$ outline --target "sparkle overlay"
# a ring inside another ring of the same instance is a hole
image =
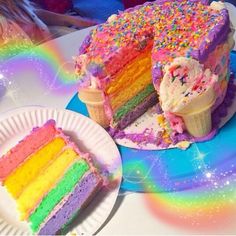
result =
[[[130,150],[128,158],[124,147],[119,147],[123,158],[123,168],[124,174],[122,187],[126,189],[144,192],[152,192],[152,194],[144,195],[144,202],[157,220],[170,224],[174,227],[185,229],[194,230],[200,234],[199,230],[203,230],[205,233],[213,231],[214,233],[218,229],[222,232],[229,227],[233,227],[235,215],[236,191],[236,167],[235,162],[236,154],[234,146],[235,129],[236,116],[220,132],[214,139],[209,142],[196,144],[192,144],[191,148],[185,151],[178,150],[158,151],[144,151]],[[224,148],[217,146],[224,138]]]
[[[32,44],[27,45],[19,41],[17,45],[9,43],[7,47],[5,47],[3,52],[0,56],[0,99],[4,97],[4,96],[10,99],[16,106],[24,105],[28,98],[18,90],[21,88],[22,78],[25,77],[23,83],[27,83],[31,84],[34,81],[41,86],[45,88],[41,96],[47,96],[51,93],[62,94],[66,94],[77,91],[77,82],[74,73],[74,63],[73,58],[65,58],[63,50],[60,45],[52,41],[42,45],[43,46],[32,46]]]
[[[146,205],[152,213],[154,217],[156,217],[158,221],[163,221],[177,228],[190,230],[193,232],[206,234],[212,232],[216,232],[224,234],[227,230],[235,228],[234,224],[235,214],[236,192],[235,188],[236,186],[235,175],[228,180],[227,178],[221,180],[214,178],[207,188],[200,188],[190,191],[179,192],[162,194],[151,194],[146,196],[144,200]]]

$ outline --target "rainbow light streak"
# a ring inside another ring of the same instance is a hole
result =
[[[205,143],[207,152],[203,152],[202,144],[193,144],[190,149],[192,156],[188,153],[191,159],[192,167],[186,175],[179,175],[177,170],[184,161],[180,156],[171,157],[167,155],[171,150],[164,151],[158,157],[154,155],[150,155],[141,159],[137,159],[137,161],[131,160],[123,166],[124,172],[124,181],[142,186],[142,192],[152,192],[145,195],[144,200],[145,204],[153,215],[159,220],[183,230],[194,230],[198,234],[202,230],[203,233],[219,230],[219,232],[226,233],[229,228],[235,228],[234,224],[236,216],[236,165],[235,167],[236,149],[232,146],[226,150],[219,147],[211,155],[212,151],[209,145],[211,142]],[[189,162],[184,154],[190,150],[186,151],[179,151],[185,159],[185,162]],[[175,162],[175,166],[170,167],[171,160]]]
[[[5,78],[9,78],[20,73],[24,72],[34,73],[37,77],[38,80],[42,82],[42,87],[43,85],[49,94],[51,90],[52,91],[60,93],[76,92],[77,88],[77,83],[74,71],[74,63],[72,58],[67,59],[64,55],[65,53],[62,48],[60,44],[54,41],[50,41],[37,47],[33,47],[32,45],[25,45],[20,42],[18,44],[10,45],[4,50],[0,50],[0,72]]]
[[[234,177],[234,181],[226,179],[206,188],[199,188],[194,190],[181,192],[152,194],[145,195],[145,203],[156,218],[179,228],[195,230],[199,233],[201,229],[206,233],[212,230],[216,233],[216,229],[223,232],[227,232],[226,229],[234,227],[235,228],[234,224],[236,215],[236,186],[235,175]]]

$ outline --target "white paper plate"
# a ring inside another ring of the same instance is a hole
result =
[[[78,144],[81,150],[90,153],[104,170],[105,168],[110,177],[110,184],[99,192],[86,209],[84,209],[69,229],[78,234],[90,235],[95,233],[102,225],[108,217],[115,203],[118,194],[122,176],[122,169],[120,155],[117,147],[114,142],[104,129],[88,118],[72,111],[38,107],[24,107],[1,115],[0,128],[0,151],[1,155],[15,145],[27,134],[31,131],[33,127],[43,125],[47,120],[52,119],[56,120],[57,127],[61,127],[66,134],[70,135],[73,141]],[[18,219],[15,203],[13,199],[9,196],[4,188],[0,185],[0,235],[7,235],[31,234],[27,223],[21,222]]]

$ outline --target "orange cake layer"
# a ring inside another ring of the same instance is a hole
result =
[[[142,76],[138,77],[135,81],[124,89],[119,94],[119,96],[109,96],[110,104],[112,108],[113,111],[116,111],[119,107],[123,105],[127,102],[134,97],[146,87],[150,84],[151,84],[151,72],[152,71],[148,70],[144,72],[143,72]]]
[[[128,64],[114,76],[110,83],[108,84],[104,90],[105,94],[108,95],[116,95],[126,87],[135,81],[137,77],[142,76],[143,72],[147,70],[151,70],[151,55],[150,51],[146,51],[143,53]]]

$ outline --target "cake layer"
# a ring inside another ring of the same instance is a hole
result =
[[[21,193],[28,184],[33,181],[44,168],[61,152],[62,148],[66,145],[65,141],[61,138],[58,137],[53,140],[49,143],[47,144],[38,151],[30,156],[25,162],[16,169],[8,176],[4,182],[4,185],[14,198],[18,198]]]
[[[155,91],[155,90],[152,84],[149,84],[149,85],[134,97],[121,107],[117,110],[113,117],[113,122],[117,122],[123,117],[127,114],[133,109],[141,103],[142,103],[142,101],[152,93]]]
[[[22,193],[17,200],[17,206],[20,213],[20,218],[23,220],[27,219],[29,215],[38,205],[51,188],[55,186],[56,184],[64,174],[68,168],[78,157],[76,152],[72,149],[67,149],[56,158],[54,162],[53,162],[32,182],[28,185]]]
[[[146,112],[149,108],[153,106],[157,103],[158,99],[156,92],[154,92],[149,95],[149,96],[144,99],[142,103],[141,103],[123,117],[121,118],[117,124],[114,124],[114,127],[119,129],[123,129],[133,122],[139,117]]]
[[[107,84],[105,89],[104,90],[107,96],[113,94],[114,96],[118,94],[122,91],[128,86],[126,85],[132,84],[136,79],[138,77],[142,76],[143,72],[148,71],[146,70],[151,70],[151,56],[150,49],[151,51],[150,47],[148,51],[140,52],[140,55],[133,60],[128,63],[117,73],[113,76],[112,75],[111,81]]]
[[[101,107],[101,113],[105,114],[107,123],[101,125],[107,125],[108,123],[112,126],[119,122],[119,118],[115,118],[114,116],[122,117],[120,110],[130,100],[137,95],[149,84],[148,75],[151,79],[158,95],[159,94],[160,84],[165,73],[164,67],[176,58],[190,58],[195,60],[202,64],[210,57],[211,52],[215,50],[218,46],[226,42],[229,34],[231,32],[228,12],[223,3],[214,2],[208,7],[207,1],[189,0],[158,0],[144,4],[112,16],[105,23],[100,25],[92,31],[83,44],[79,55],[76,59],[76,73],[78,77],[79,91],[90,86],[101,91],[104,96],[103,111]],[[129,123],[122,118],[122,124]],[[145,63],[139,62],[139,59],[143,59]],[[95,118],[90,111],[91,119]],[[224,79],[224,74],[219,74]],[[216,96],[221,96],[222,91]],[[145,53],[147,57],[142,57]]]
[[[110,24],[106,24],[100,25],[92,32],[91,36],[95,40],[89,49],[86,54],[86,62],[90,62],[88,64],[82,63],[86,66],[81,69],[81,58],[76,58],[76,69],[80,80],[77,82],[83,87],[89,85],[90,82],[86,70],[90,72],[95,78],[98,77],[100,78],[98,88],[105,88],[107,84],[112,78],[111,76],[115,75],[118,72],[126,65],[131,61],[135,59],[146,48],[153,44],[152,37],[152,29],[148,29],[147,26],[151,27],[150,23],[151,19],[147,19],[146,21],[141,23],[146,25],[145,29],[144,27],[145,34],[142,35],[137,32],[135,36],[132,32],[128,32],[128,28],[122,25],[116,24],[117,27],[112,28]],[[132,42],[127,42],[124,36],[126,35],[132,35],[133,39]],[[123,39],[124,39],[124,43],[127,44],[127,47],[119,47],[122,45],[118,41]],[[113,36],[117,38],[117,45],[114,45],[114,40]],[[95,41],[104,42],[100,45],[96,45]],[[130,19],[123,18],[123,20],[128,22]],[[142,25],[140,24],[135,28],[138,28]],[[92,62],[90,56],[93,55]],[[106,55],[106,58],[103,58],[103,55]],[[117,53],[117,49],[119,49],[119,53]],[[137,21],[133,20],[134,24]],[[124,30],[127,33],[123,34]]]
[[[125,88],[117,95],[109,96],[110,105],[113,111],[115,112],[118,108],[122,106],[130,100],[144,89],[147,85],[151,83],[151,70],[146,70],[148,71],[144,71],[142,75],[138,77],[134,77],[137,79],[131,84],[127,84],[126,88]]]
[[[54,121],[50,120],[43,126],[39,128],[34,128],[30,135],[27,136],[8,152],[7,154],[0,158],[0,181],[3,180],[15,169],[23,162],[25,161],[25,159],[31,155],[42,146],[49,142],[53,139],[57,132]]]
[[[82,159],[73,164],[71,168],[68,170],[60,181],[56,186],[56,187],[49,192],[44,198],[37,208],[29,218],[29,220],[31,223],[31,227],[34,232],[38,230],[40,225],[44,220],[50,213],[54,208],[62,199],[64,196],[70,193],[81,178],[89,168],[89,165]]]
[[[61,228],[64,225],[84,206],[99,189],[101,185],[101,179],[97,174],[92,172],[84,176],[83,178],[77,185],[65,204],[60,208],[54,216],[49,219],[46,223],[40,230],[38,234],[41,235],[55,235]]]
[[[26,220],[29,224],[34,232],[37,232],[47,224],[50,220],[55,219],[58,212],[69,204],[74,204],[67,201],[75,199],[81,202],[80,207],[87,203],[102,184],[102,178],[96,170],[88,153],[82,153],[76,145],[76,144],[70,141],[70,137],[66,136],[61,129],[55,126],[55,121],[51,120],[39,128],[33,129],[30,135],[21,141],[25,145],[18,144],[10,150],[15,150],[14,155],[18,154],[20,156],[22,152],[25,156],[24,160],[16,166],[4,180],[5,187],[15,200],[17,208],[19,212],[20,220]],[[79,207],[72,205],[76,208],[71,209],[71,214],[65,213],[64,220],[60,226],[60,221],[56,221],[56,227],[61,228],[69,221],[67,219],[77,213]],[[7,158],[11,158],[8,152],[2,162],[2,168],[8,165]],[[34,141],[39,139],[42,145],[38,145]],[[75,194],[75,190],[79,184],[81,188]],[[32,153],[28,156],[25,154]]]

